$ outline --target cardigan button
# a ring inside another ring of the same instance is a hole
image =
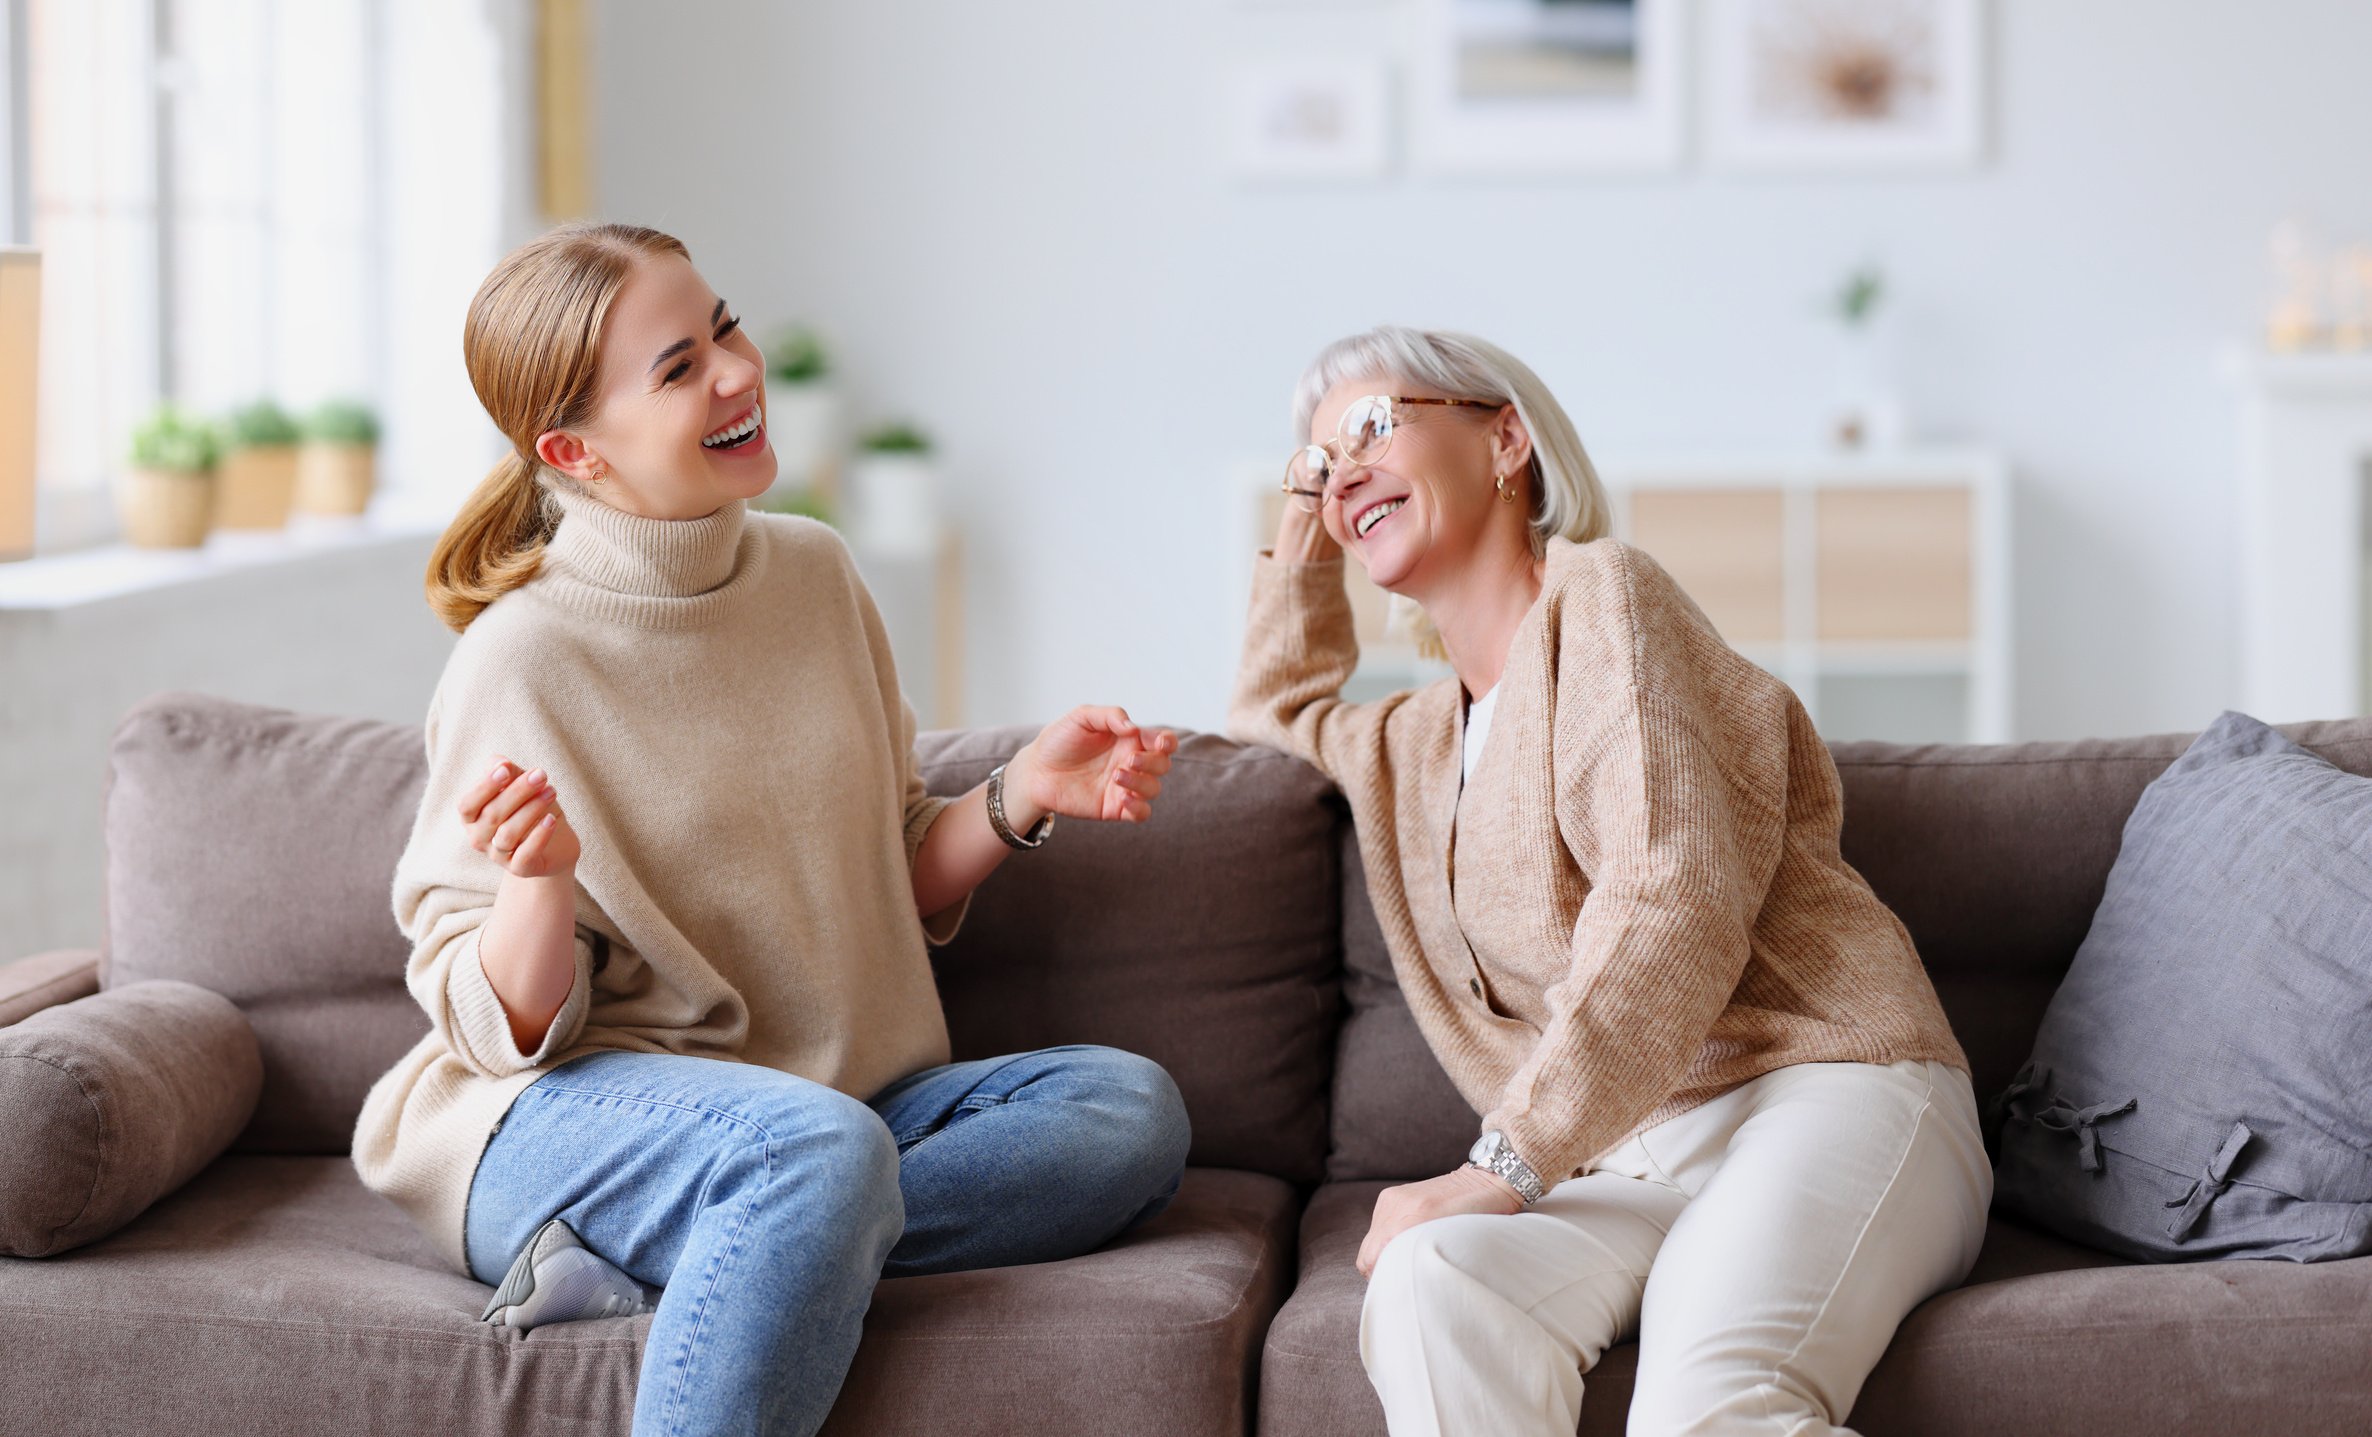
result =
[[[1482,987],[1478,978],[1470,978],[1469,986],[1474,996],[1479,999],[1482,995]]]

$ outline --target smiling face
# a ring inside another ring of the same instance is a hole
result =
[[[590,422],[576,429],[545,431],[534,446],[545,463],[588,483],[617,507],[649,517],[675,519],[704,517],[730,501],[757,496],[772,483],[778,466],[764,426],[763,356],[689,261],[668,253],[639,261],[612,301],[601,330],[597,407]]]
[[[1511,486],[1521,485],[1530,455],[1529,441],[1512,406],[1497,409],[1396,405],[1394,436],[1377,464],[1354,468],[1334,482],[1319,516],[1334,540],[1364,565],[1372,582],[1385,589],[1419,598],[1437,576],[1454,571],[1476,549],[1492,524],[1523,523],[1527,495],[1519,490],[1517,504],[1502,503],[1493,484],[1499,469],[1512,469]],[[1382,377],[1339,383],[1324,396],[1313,413],[1308,443],[1322,444],[1335,438],[1342,413],[1367,395],[1446,397],[1422,386]]]

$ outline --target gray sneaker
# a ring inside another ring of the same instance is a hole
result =
[[[660,1292],[641,1283],[586,1246],[564,1219],[554,1217],[539,1228],[519,1253],[481,1316],[481,1321],[525,1329],[547,1323],[646,1313],[655,1309]]]

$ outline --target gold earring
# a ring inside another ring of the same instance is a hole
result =
[[[597,483],[606,477],[607,472],[606,466],[597,461],[593,465],[590,477],[591,481]]]
[[[1500,498],[1512,503],[1517,496],[1507,488],[1508,473],[1502,471],[1496,478],[1495,488]]]

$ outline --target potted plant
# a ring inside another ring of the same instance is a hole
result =
[[[368,407],[353,400],[332,400],[317,407],[304,418],[295,507],[310,514],[354,516],[365,513],[375,486],[375,452],[380,433],[376,417]]]
[[[166,403],[132,432],[131,467],[119,480],[116,493],[118,510],[129,543],[143,548],[190,548],[204,545],[215,511],[220,438],[213,426]]]
[[[268,398],[236,411],[228,418],[226,443],[218,471],[214,527],[222,529],[277,529],[286,526],[294,496],[297,475],[299,431],[294,419]]]
[[[840,398],[830,380],[830,358],[820,335],[808,326],[790,325],[778,330],[769,346],[764,423],[779,466],[774,488],[829,495],[836,476],[831,472],[838,442]]]
[[[863,434],[850,479],[855,537],[865,547],[883,553],[926,554],[936,550],[939,534],[936,491],[937,479],[931,440],[911,424],[894,421]]]
[[[1838,410],[1834,418],[1833,439],[1843,448],[1890,447],[1903,440],[1905,425],[1903,409],[1894,381],[1891,327],[1887,322],[1886,287],[1883,271],[1874,263],[1866,263],[1851,271],[1829,299],[1828,310],[1841,329]]]

